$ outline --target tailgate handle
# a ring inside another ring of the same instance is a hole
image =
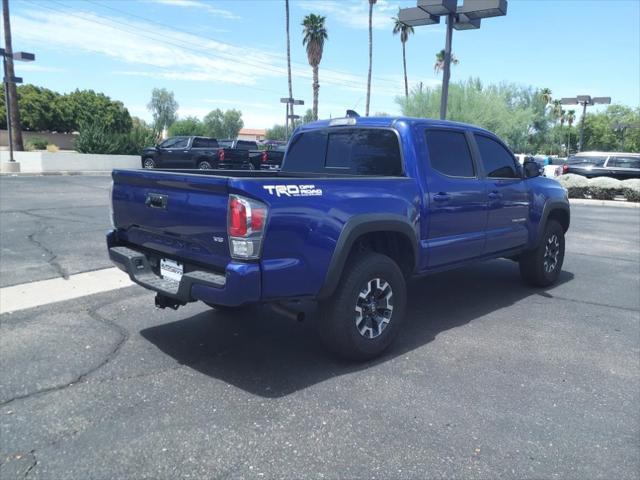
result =
[[[147,193],[145,201],[145,205],[152,208],[165,209],[167,208],[168,196],[166,195],[154,193]]]

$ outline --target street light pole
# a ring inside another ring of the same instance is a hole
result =
[[[578,104],[583,106],[583,112],[580,124],[580,131],[578,147],[578,152],[581,152],[584,145],[584,131],[587,106],[591,106],[595,104],[611,104],[611,97],[592,97],[589,95],[580,95],[576,97],[561,98],[560,103],[563,105],[576,105]]]
[[[447,111],[448,95],[450,76],[452,43],[453,25],[455,21],[455,14],[450,12],[447,16],[446,29],[445,56],[444,65],[440,112],[440,119],[445,121]]]
[[[13,154],[13,147],[12,126],[10,112],[9,87],[6,56],[3,50],[3,62],[4,82],[3,80],[4,88],[5,103],[6,119],[8,140],[9,152],[9,162],[15,162]]]
[[[584,144],[584,129],[586,114],[586,110],[588,102],[587,101],[583,101],[582,103],[583,107],[583,112],[581,120],[580,135],[579,139],[578,152],[581,152]]]

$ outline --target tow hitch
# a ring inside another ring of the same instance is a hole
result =
[[[161,294],[157,294],[155,298],[155,304],[156,308],[163,309],[168,307],[176,311],[180,306],[186,305],[186,302],[180,301],[170,297]]]

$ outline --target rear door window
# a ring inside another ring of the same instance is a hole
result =
[[[476,141],[487,178],[520,178],[516,170],[514,157],[508,150],[494,139],[481,135],[475,134]]]
[[[466,138],[464,132],[443,130],[426,130],[426,136],[427,146],[429,154],[429,160],[432,168],[442,174],[447,176],[472,178],[476,176],[474,165]]]
[[[629,156],[627,157],[621,156],[610,158],[607,167],[627,168],[636,169],[640,169],[640,157],[633,157]]]
[[[402,162],[398,138],[395,132],[391,130],[376,128],[330,128],[330,129],[301,132],[292,139],[287,152],[284,167],[284,171],[384,176],[395,176],[402,175]]]

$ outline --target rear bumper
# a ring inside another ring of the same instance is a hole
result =
[[[107,234],[107,242],[111,261],[119,268],[128,274],[132,281],[144,287],[181,302],[187,303],[199,300],[211,304],[234,306],[258,302],[260,298],[260,268],[258,264],[248,263],[230,262],[227,266],[224,274],[210,272],[202,270],[191,271],[184,274],[180,282],[163,278],[154,272],[148,257],[144,252],[125,246],[117,245],[116,233],[112,231]]]

